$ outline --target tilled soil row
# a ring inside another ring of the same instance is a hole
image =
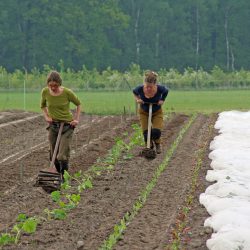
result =
[[[33,118],[28,120],[23,120],[21,121],[17,119],[2,124],[2,127],[0,127],[0,161],[6,157],[19,151],[27,149],[32,146],[41,142],[44,141],[45,136],[46,132],[42,129],[47,125],[44,119],[41,115],[37,115]]]
[[[0,124],[3,124],[8,122],[15,121],[21,119],[22,119],[36,115],[36,113],[29,112],[25,112],[20,110],[8,110],[0,112]]]
[[[176,150],[169,164],[166,169],[159,178],[157,183],[144,206],[139,213],[128,227],[122,238],[114,249],[141,249],[145,250],[158,249],[166,249],[171,231],[171,224],[175,222],[179,210],[185,201],[191,187],[193,173],[195,165],[196,153],[202,143],[206,140],[211,140],[211,138],[207,138],[209,127],[215,121],[206,115],[199,115],[185,135]]]
[[[202,250],[207,250],[206,241],[210,238],[212,233],[212,228],[204,228],[204,220],[210,216],[207,212],[203,205],[200,204],[199,199],[200,194],[205,192],[206,188],[212,183],[205,180],[205,176],[206,178],[207,171],[212,168],[210,167],[211,161],[208,157],[210,150],[209,148],[211,140],[217,135],[217,132],[214,128],[208,141],[202,164],[197,181],[192,206],[191,204],[190,211],[186,219],[187,224],[186,225],[186,229],[181,236],[181,249],[186,250],[195,250],[193,249]],[[217,119],[217,115],[213,115],[212,119],[214,120],[214,124]]]
[[[48,221],[43,224],[34,235],[27,237],[23,237],[21,245],[15,249],[77,249],[77,241],[83,241],[84,246],[80,249],[97,249],[112,231],[114,226],[123,216],[127,211],[131,211],[134,203],[137,199],[141,190],[143,190],[151,178],[155,170],[164,158],[164,154],[176,137],[179,131],[188,120],[188,116],[179,114],[173,116],[171,120],[166,122],[163,132],[163,153],[158,155],[156,159],[149,161],[139,155],[139,148],[135,148],[132,152],[136,155],[133,159],[119,162],[111,172],[107,172],[98,177],[93,180],[93,189],[85,190],[81,196],[81,201],[77,208],[72,211],[64,221]]]
[[[21,162],[18,162],[1,166],[0,172],[5,177],[1,179],[1,184],[0,223],[0,231],[1,231],[13,224],[18,213],[25,213],[31,216],[32,215],[39,214],[43,208],[49,206],[51,200],[45,192],[39,188],[33,188],[34,178],[37,174],[39,170],[49,166],[48,155],[48,148],[42,148],[23,158]],[[120,117],[108,117],[100,123],[97,122],[91,126],[91,131],[79,130],[77,134],[77,140],[75,140],[75,146],[79,149],[72,155],[70,172],[81,170],[84,171],[88,169],[91,165],[95,163],[96,159],[105,155],[115,142],[115,138],[120,135],[122,137],[124,131],[132,132],[131,124],[135,123],[136,119],[121,120]],[[23,182],[20,182],[20,165],[21,163],[24,170],[23,177]],[[89,142],[88,135],[89,132],[91,132],[91,139]],[[12,186],[17,186],[13,190],[9,191]],[[104,126],[104,122],[110,125]],[[84,165],[80,163],[84,161]],[[86,147],[82,148],[83,144]],[[93,144],[95,149],[93,151]]]
[[[25,112],[25,113],[16,113],[16,120],[13,112],[12,119],[8,122],[0,124],[0,163],[6,158],[11,155],[16,154],[18,158],[18,152],[22,153],[39,144],[43,143],[47,141],[47,133],[46,129],[47,124],[45,121],[43,116],[38,114],[27,116],[29,113]],[[91,124],[91,122],[102,118],[97,116],[81,115],[80,124]],[[21,115],[21,117],[26,115],[25,119],[19,119]],[[0,115],[1,116],[5,116],[3,111]]]

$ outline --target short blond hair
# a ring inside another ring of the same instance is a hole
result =
[[[152,71],[146,71],[145,74],[145,82],[148,83],[152,83],[156,84],[157,83],[157,79],[158,75],[156,72]]]

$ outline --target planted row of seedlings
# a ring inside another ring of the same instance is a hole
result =
[[[169,162],[177,147],[181,141],[183,137],[183,136],[189,128],[197,116],[197,114],[193,114],[188,123],[181,129],[177,137],[172,144],[167,152],[165,157],[162,163],[158,166],[153,175],[153,177],[148,184],[147,184],[145,189],[141,191],[141,192],[138,198],[132,207],[132,211],[127,211],[120,221],[114,226],[113,231],[107,238],[100,247],[99,249],[101,250],[105,250],[112,249],[117,242],[121,237],[124,232],[127,228],[127,227],[132,221],[141,209],[147,200],[148,197],[151,192],[155,186],[157,182],[158,179],[162,173],[167,167]]]
[[[61,190],[52,192],[51,195],[52,200],[56,203],[58,207],[54,209],[45,208],[43,212],[47,216],[41,215],[29,217],[24,214],[20,214],[17,216],[16,223],[9,232],[2,233],[0,236],[0,247],[5,245],[12,244],[18,244],[22,234],[32,234],[36,231],[38,223],[41,227],[42,222],[47,221],[54,219],[58,220],[62,220],[66,218],[68,213],[73,209],[77,207],[81,199],[81,194],[83,190],[93,187],[91,180],[102,173],[102,171],[112,171],[120,156],[123,152],[123,159],[125,160],[129,159],[133,157],[130,152],[133,147],[137,145],[141,145],[143,141],[142,138],[139,126],[136,124],[132,125],[134,132],[130,138],[130,142],[126,143],[121,138],[117,138],[115,145],[111,149],[108,154],[104,159],[98,159],[96,164],[95,164],[87,171],[84,174],[80,171],[72,175],[65,171],[64,177],[65,181],[61,186]]]
[[[58,208],[52,209],[45,208],[43,213],[47,216],[41,215],[29,217],[25,214],[20,214],[17,216],[16,223],[12,228],[10,232],[5,232],[0,235],[0,246],[8,245],[13,243],[16,244],[19,242],[20,238],[23,233],[30,234],[35,232],[38,224],[41,225],[43,221],[54,219],[58,219],[60,220],[65,219],[70,210],[75,208],[78,204],[80,200],[80,195],[83,190],[88,188],[92,188],[90,177],[85,178],[81,173],[75,173],[72,177],[67,171],[64,175],[65,181],[61,186],[61,191],[55,191],[51,193],[51,197],[54,202],[58,205]],[[77,182],[77,187],[78,193],[72,193],[70,182],[73,180]]]
[[[185,238],[184,237],[189,235],[189,230],[191,229],[187,227],[187,217],[192,207],[193,202],[197,185],[197,180],[200,173],[200,170],[203,165],[203,162],[205,155],[209,142],[210,135],[212,134],[213,130],[213,125],[210,125],[207,133],[200,148],[196,151],[196,158],[195,162],[196,162],[193,172],[192,180],[191,181],[190,190],[185,199],[184,204],[180,210],[180,211],[177,216],[176,220],[174,224],[174,227],[171,232],[171,238],[169,243],[166,247],[166,249],[171,250],[177,250],[186,248],[182,246],[182,242],[186,243],[187,244],[189,243],[190,239],[189,237]]]

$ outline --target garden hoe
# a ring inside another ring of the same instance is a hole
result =
[[[142,150],[142,154],[145,158],[149,159],[153,159],[156,158],[156,152],[155,150],[151,148],[151,135],[152,119],[152,105],[154,104],[150,103],[149,106],[149,110],[148,123],[147,140],[147,144],[146,148]]]
[[[42,187],[46,192],[50,193],[52,192],[60,189],[60,186],[62,182],[62,175],[59,173],[57,171],[54,166],[55,160],[56,158],[59,145],[64,124],[65,123],[61,122],[57,138],[56,143],[53,154],[49,169],[39,171],[39,173],[36,180],[35,186],[40,187]]]

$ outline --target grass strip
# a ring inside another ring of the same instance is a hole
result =
[[[197,114],[193,114],[189,121],[188,122],[181,130],[178,135],[178,136],[172,144],[169,150],[167,151],[166,156],[163,161],[158,167],[155,172],[151,180],[147,185],[145,189],[140,193],[139,197],[135,203],[134,204],[131,212],[127,212],[123,217],[118,224],[115,225],[113,231],[107,238],[100,247],[99,249],[101,250],[105,250],[112,249],[126,229],[128,224],[132,221],[139,211],[143,206],[152,190],[155,186],[159,177],[166,168],[172,156],[183,137],[185,133],[189,128],[197,116]]]
[[[195,91],[180,91],[170,90],[169,94],[163,107],[164,112],[178,112],[190,114],[195,112],[208,113],[215,113],[227,110],[248,110],[250,105],[249,90],[244,90],[237,90]],[[123,114],[125,110],[127,114],[135,114],[136,112],[133,95],[131,91],[117,91],[111,92],[103,91],[97,92],[85,91],[76,92],[84,107],[84,112],[87,114],[92,114],[109,115],[114,114],[118,115]],[[40,91],[33,93],[29,92],[24,94],[23,92],[0,92],[0,111],[6,110],[15,109],[37,112],[42,112],[39,105],[40,95]]]
[[[185,203],[180,212],[177,216],[175,224],[174,223],[175,226],[171,233],[172,238],[170,244],[167,245],[166,249],[169,250],[177,250],[182,249],[181,245],[181,241],[182,237],[184,234],[189,235],[190,228],[187,227],[187,217],[191,209],[191,205],[192,205],[197,185],[197,181],[199,174],[200,170],[202,166],[206,150],[208,143],[209,143],[207,139],[196,152],[197,157],[196,158],[196,163],[193,174],[190,191],[185,200]],[[208,139],[211,134],[213,130],[214,126],[210,125],[208,133]],[[188,238],[183,241],[187,242],[191,239]]]

